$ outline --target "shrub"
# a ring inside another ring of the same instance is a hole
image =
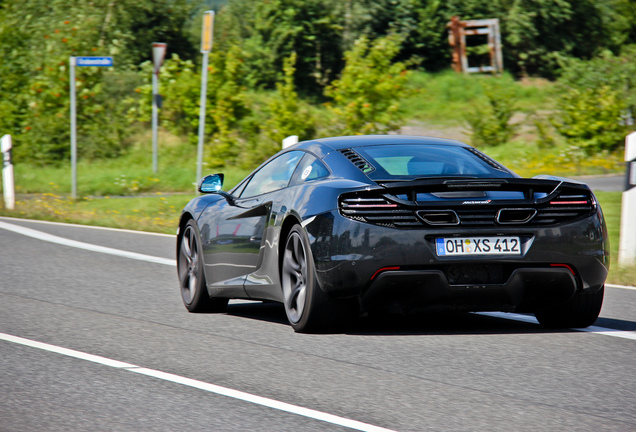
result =
[[[517,97],[515,88],[512,86],[501,86],[489,82],[484,84],[484,93],[487,99],[487,106],[475,106],[473,112],[465,117],[467,123],[470,131],[471,142],[475,146],[497,146],[508,142],[514,137],[518,127],[510,123],[511,118],[515,114]]]
[[[293,53],[291,56],[285,59],[283,69],[284,74],[283,81],[276,84],[277,90],[267,107],[269,117],[264,126],[263,132],[265,136],[271,140],[271,148],[265,149],[267,154],[270,155],[280,150],[282,140],[288,136],[293,135],[298,135],[300,140],[309,139],[313,138],[315,131],[315,124],[313,119],[307,108],[302,105],[295,88],[294,78],[296,59],[296,53]]]
[[[620,94],[607,86],[582,90],[573,88],[561,95],[558,102],[559,118],[553,121],[556,128],[570,143],[579,147],[588,155],[597,153],[601,151],[612,151],[624,142],[627,129],[625,125],[621,123],[621,115],[626,107],[626,102]]]
[[[630,106],[636,105],[636,86],[633,78],[636,74],[636,49],[632,47],[625,49],[622,55],[616,56],[609,52],[589,61],[571,59],[564,63],[563,70],[558,82],[560,93],[557,104],[558,112],[553,122],[557,130],[573,145],[580,146],[588,155],[603,151],[612,151],[622,144],[628,129],[627,119]]]
[[[383,133],[398,130],[404,121],[399,110],[399,101],[406,96],[406,84],[408,77],[405,64],[401,62],[390,63],[399,50],[399,36],[391,35],[371,42],[365,37],[358,39],[353,48],[345,54],[346,64],[340,78],[327,87],[325,95],[333,99],[333,105],[328,105],[329,109],[340,122],[334,126],[334,133],[346,135]]]

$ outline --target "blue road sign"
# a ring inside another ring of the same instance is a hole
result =
[[[113,66],[113,57],[87,56],[81,57],[76,57],[76,65],[86,67],[86,66],[103,67],[109,67]]]

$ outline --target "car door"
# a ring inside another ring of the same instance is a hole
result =
[[[212,293],[216,295],[223,295],[224,290],[232,290],[232,295],[236,295],[236,287],[242,287],[248,275],[256,271],[262,259],[262,246],[272,209],[271,194],[287,186],[295,168],[303,155],[303,151],[292,151],[283,154],[272,160],[255,172],[236,196],[227,198],[215,208],[213,212],[206,212],[198,226],[205,227],[202,231],[206,279]]]

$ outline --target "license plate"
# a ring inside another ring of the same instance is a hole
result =
[[[519,237],[510,236],[502,237],[463,237],[441,238],[436,238],[436,248],[438,256],[456,256],[460,255],[464,256],[468,255],[472,256],[477,255],[521,255],[521,250]]]

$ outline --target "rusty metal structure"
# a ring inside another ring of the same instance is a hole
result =
[[[501,49],[501,42],[499,20],[495,19],[469,20],[461,21],[458,16],[453,16],[447,26],[449,29],[449,43],[453,50],[452,57],[452,66],[457,72],[470,73],[486,72],[499,73],[503,72],[503,61]],[[467,51],[467,45],[466,40],[467,36],[475,36],[478,35],[483,35],[487,36],[487,42],[490,59],[490,65],[486,66],[470,66]]]

